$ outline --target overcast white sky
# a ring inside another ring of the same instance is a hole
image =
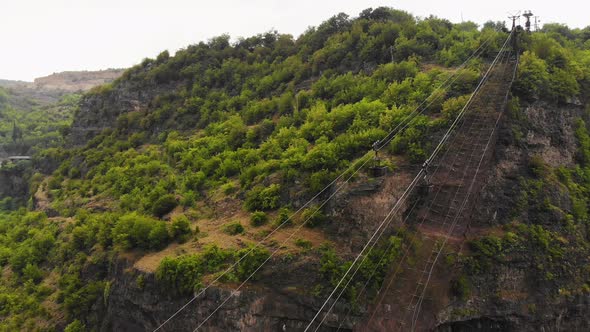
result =
[[[0,78],[30,81],[34,78],[66,70],[93,70],[126,67],[139,63],[144,57],[154,57],[165,48],[172,52],[180,48],[228,32],[234,39],[241,36],[246,37],[272,29],[298,36],[309,26],[315,26],[340,11],[356,17],[361,10],[370,7],[387,6],[408,11],[417,16],[425,17],[431,14],[457,22],[470,20],[480,24],[488,20],[506,20],[507,12],[528,9],[539,15],[543,23],[554,22],[565,23],[572,27],[584,27],[590,24],[587,14],[590,8],[587,0],[537,1],[528,0],[518,1],[501,0],[491,1],[455,0],[424,1],[414,0],[385,1],[379,0],[291,0],[287,1],[267,0],[191,0],[0,0]]]

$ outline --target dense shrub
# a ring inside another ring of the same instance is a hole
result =
[[[155,216],[160,217],[170,212],[176,207],[178,203],[175,197],[171,194],[167,194],[162,196],[155,201],[153,206],[152,208],[152,212]]]
[[[538,58],[535,54],[529,51],[525,51],[521,57],[518,70],[518,79],[515,83],[515,89],[523,96],[527,98],[537,97],[548,88],[549,76],[546,63],[543,60]]]
[[[250,221],[253,226],[260,226],[264,224],[268,221],[268,217],[265,212],[260,211],[256,211],[251,214]]]
[[[293,224],[293,222],[291,218],[291,211],[287,208],[281,208],[278,213],[276,220],[274,222],[275,226],[289,226]]]
[[[309,249],[313,246],[312,245],[311,241],[299,238],[295,240],[295,244],[299,247],[303,248],[304,249]]]
[[[81,321],[76,319],[65,327],[64,332],[84,332],[86,331],[86,327]]]
[[[160,249],[164,246],[169,242],[169,234],[165,222],[160,221],[156,221],[154,225],[151,229],[148,235],[149,243],[149,247],[153,249]]]
[[[134,212],[121,216],[112,230],[112,237],[114,243],[126,249],[134,248],[151,249],[158,249],[165,245],[169,242],[169,237],[165,222],[137,214]]]
[[[236,253],[236,259],[241,259],[237,266],[235,270],[236,275],[239,280],[244,280],[256,272],[258,272],[257,270],[267,259],[270,255],[267,249],[260,247],[247,247],[240,250]],[[256,274],[251,278],[256,280]]]
[[[305,222],[305,226],[312,228],[323,224],[328,221],[328,217],[324,215],[322,211],[317,209],[318,207],[313,206],[304,210],[301,215],[301,222]]]
[[[203,252],[195,255],[186,255],[175,258],[171,258],[167,257],[162,260],[156,271],[156,279],[164,285],[163,289],[173,291],[179,294],[188,294],[198,289],[201,285],[201,280],[204,275],[208,273],[213,273],[218,271],[233,258],[233,252],[228,250],[221,249],[213,244],[205,247]]]
[[[172,237],[176,239],[180,242],[184,242],[189,239],[192,234],[192,231],[190,227],[190,223],[188,219],[185,215],[179,215],[172,218],[172,221],[170,225],[170,233]]]
[[[246,193],[245,207],[250,211],[260,210],[263,211],[276,209],[279,205],[280,201],[280,186],[277,184],[273,184],[265,188],[261,186],[254,187],[250,191]]]
[[[240,234],[244,232],[244,227],[238,222],[230,222],[232,223],[225,224],[223,227],[223,231],[228,234],[231,235],[235,235]]]

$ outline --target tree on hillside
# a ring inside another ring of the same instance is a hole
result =
[[[23,136],[22,131],[17,125],[15,120],[13,123],[12,139],[15,144],[17,141],[18,140],[22,140]]]

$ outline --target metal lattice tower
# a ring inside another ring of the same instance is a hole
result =
[[[533,15],[533,13],[529,10],[527,11],[525,10],[522,16],[526,17],[526,24],[525,22],[526,31],[529,32],[531,31],[531,26],[530,17],[534,16]]]
[[[511,15],[507,17],[512,20],[512,27],[511,29],[513,32],[516,27],[516,19],[520,18],[520,12],[519,12],[514,15],[510,14]]]

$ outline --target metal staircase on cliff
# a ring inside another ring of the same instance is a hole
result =
[[[441,264],[437,265],[446,245],[460,247],[470,226],[471,215],[474,206],[478,201],[478,193],[485,184],[483,181],[489,168],[497,136],[497,124],[506,105],[509,91],[514,77],[517,59],[511,56],[512,51],[504,50],[500,62],[492,71],[490,76],[473,102],[442,156],[431,165],[434,170],[428,181],[429,187],[426,196],[422,197],[419,206],[409,218],[410,222],[409,227],[415,229],[421,238],[421,244],[416,253],[410,255],[407,248],[400,261],[393,267],[385,281],[377,300],[366,320],[354,329],[361,331],[402,331],[429,330],[436,322],[434,315],[424,315],[423,312],[437,312],[447,304],[448,298],[444,290],[429,290],[428,286],[434,282],[446,284],[450,281],[450,275]]]

